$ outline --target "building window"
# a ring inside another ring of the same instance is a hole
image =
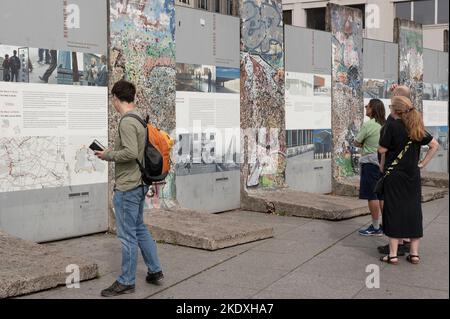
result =
[[[298,146],[298,131],[296,130],[294,130],[292,134],[292,146]]]
[[[283,21],[284,25],[292,25],[292,10],[284,10],[283,13]]]
[[[286,131],[286,135],[287,143],[286,141],[287,147],[291,147],[292,145],[292,131],[288,130]]]
[[[208,0],[199,0],[198,4],[198,8],[206,10],[208,10]]]
[[[439,0],[438,3],[438,15],[437,19],[438,19],[437,23],[440,24],[448,24],[449,22],[449,0]]]
[[[215,8],[214,8],[216,13],[220,13],[221,12],[220,7],[220,2],[222,1],[218,0],[215,0]]]
[[[411,20],[411,2],[397,2],[399,3],[395,3],[395,13],[397,18],[405,19],[407,20]]]
[[[414,21],[425,25],[435,24],[435,0],[424,0],[420,1],[414,1],[413,6],[414,17]]]
[[[307,28],[319,30],[325,30],[325,20],[326,8],[314,8],[310,9],[306,9],[307,23]]]
[[[236,0],[227,0],[226,3],[226,14],[229,15],[234,15],[234,4],[235,6],[234,1]]]
[[[189,5],[190,4],[190,0],[178,0],[178,2]]]

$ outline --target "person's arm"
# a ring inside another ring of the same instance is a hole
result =
[[[123,149],[116,151],[110,150],[106,150],[103,155],[103,159],[109,161],[117,162],[119,163],[124,162],[128,162],[134,160],[138,158],[138,150],[137,129],[134,125],[129,122],[130,119],[125,119],[120,125],[120,134],[121,142]]]
[[[418,165],[420,169],[424,168],[429,162],[437,151],[439,147],[439,144],[434,137],[428,145],[428,150],[423,160],[419,161],[419,163]]]
[[[353,144],[357,147],[362,147],[365,139],[366,139],[367,132],[365,123],[364,123],[361,128],[361,129],[353,141]]]
[[[385,162],[387,149],[383,148],[381,149],[383,149],[383,153],[380,153],[380,149],[379,147],[378,151],[381,155],[379,166],[380,172],[382,172],[383,174],[384,170]]]

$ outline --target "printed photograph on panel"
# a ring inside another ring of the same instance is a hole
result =
[[[236,68],[216,67],[216,93],[229,93],[240,94],[240,69]]]
[[[176,63],[176,90],[179,91],[202,92],[208,93],[212,93],[216,92],[216,66],[204,65],[191,64],[181,63]]]

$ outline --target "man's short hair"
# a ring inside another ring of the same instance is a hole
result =
[[[115,83],[111,91],[111,93],[115,96],[122,102],[126,102],[130,103],[134,102],[136,91],[135,85],[132,83],[125,80],[119,80],[119,81]]]

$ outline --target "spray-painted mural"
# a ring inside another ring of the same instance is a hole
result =
[[[332,34],[332,113],[331,117],[333,149],[332,161],[333,185],[339,179],[358,175],[358,150],[353,146],[353,141],[363,121],[363,94],[362,87],[363,83],[362,70],[362,14],[361,10],[330,4],[327,7],[327,28]]]
[[[122,0],[110,0],[110,60],[111,68],[110,85],[121,79],[125,79],[134,83],[137,87],[136,104],[142,115],[148,115],[151,122],[159,128],[171,133],[175,128],[175,44],[174,40],[175,24],[174,0],[140,0],[136,1]],[[157,208],[169,208],[175,204],[175,183],[173,169],[163,184],[152,184],[152,190],[147,196],[147,206]],[[112,145],[116,133],[119,116],[110,105],[109,123],[110,133],[109,138]]]
[[[240,6],[241,14],[241,127],[244,131],[241,137],[242,154],[244,154],[244,162],[241,168],[241,176],[244,189],[262,187],[276,187],[284,185],[284,176],[286,163],[285,154],[285,121],[284,98],[284,67],[282,7],[281,0],[241,0]]]
[[[394,42],[399,43],[399,83],[406,85],[411,88],[411,95],[412,101],[415,107],[422,112],[423,106],[422,100],[423,88],[423,40],[422,25],[411,21],[395,18]]]

